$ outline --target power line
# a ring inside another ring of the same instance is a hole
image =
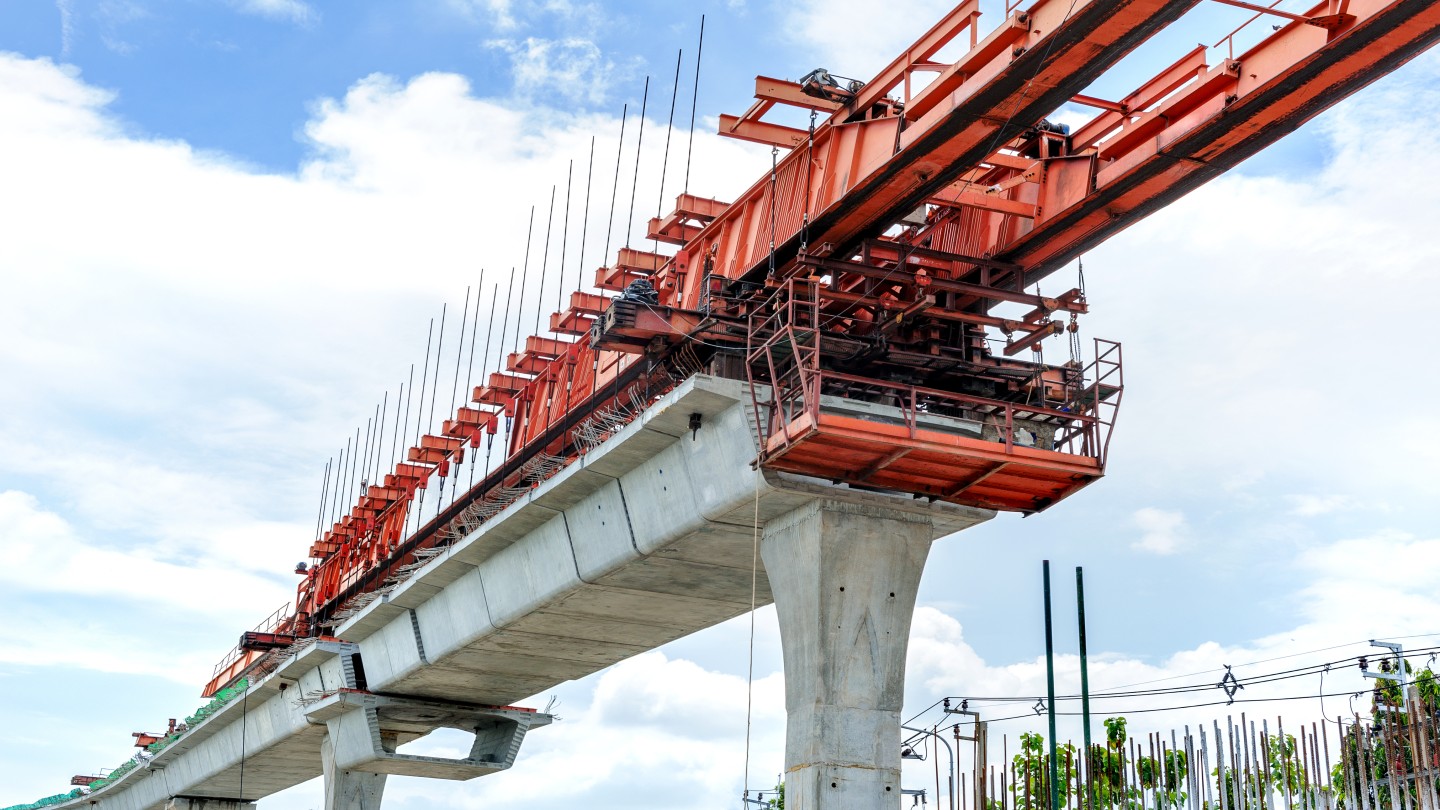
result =
[[[1330,671],[1338,664],[1344,664],[1371,657],[1367,655],[1357,655],[1332,661],[1248,677],[1243,680],[1244,685],[1252,686],[1320,675]],[[1211,683],[1144,690],[1093,692],[1089,695],[1092,700],[1109,700],[1127,698],[1141,698],[1204,693],[1216,689],[1218,685]],[[1019,702],[1030,703],[1041,699],[1036,695],[994,696],[962,696],[948,697],[936,702],[912,717],[910,723],[927,713],[944,701],[965,701],[967,705],[979,706],[1012,704]],[[1312,693],[1302,696],[1287,698],[1250,698],[1233,700],[1236,703],[1302,699],[1353,694],[1352,692],[1324,693],[1322,688],[1321,694]],[[1132,713],[1170,710],[1215,705],[1215,703],[1200,703],[1193,706],[1177,706],[1132,710]],[[1406,651],[1406,658],[1438,651],[1440,647],[1424,647]],[[1079,700],[1081,695],[1070,694],[1055,696],[1055,702]],[[1267,660],[1279,660],[1312,653],[1298,653]],[[1417,634],[1398,638],[1422,637],[1435,634]],[[1227,699],[1219,703],[1226,704],[1233,702]],[[1032,716],[1028,714],[1016,717]],[[1351,646],[1347,644],[1336,647]],[[1157,680],[1174,680],[1169,678]]]

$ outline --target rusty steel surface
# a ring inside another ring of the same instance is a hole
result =
[[[1046,508],[1101,477],[1123,385],[1119,345],[1098,340],[1087,364],[1075,320],[1090,309],[1083,288],[1031,290],[1079,255],[1218,175],[1440,40],[1438,0],[1325,0],[1302,12],[1224,0],[1255,15],[1212,45],[1176,54],[1170,65],[1118,100],[1087,93],[1096,78],[1192,8],[1198,0],[1039,0],[1011,7],[993,30],[982,31],[976,0],[960,3],[868,82],[842,81],[820,70],[797,82],[757,76],[750,110],[720,118],[720,134],[772,146],[775,165],[731,203],[683,193],[670,214],[648,221],[653,251],[625,247],[549,320],[550,335],[532,335],[471,393],[473,399],[415,447],[314,542],[295,603],[254,630],[277,639],[329,633],[355,598],[400,580],[437,549],[605,439],[665,390],[700,370],[752,382],[758,464],[769,469],[976,506],[1029,513]],[[452,501],[412,531],[406,527],[419,499],[467,457],[499,446],[500,462],[463,491],[451,480]],[[240,677],[265,653],[239,647],[216,667],[207,695]],[[1066,103],[1094,110],[1093,118],[1071,132],[1046,120]],[[764,120],[777,107],[793,107],[814,122],[804,129]],[[1046,364],[1041,348],[1069,337],[1069,359]],[[1242,31],[1262,34],[1237,55],[1235,37]]]

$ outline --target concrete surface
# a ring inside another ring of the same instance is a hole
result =
[[[506,706],[750,610],[752,554],[757,526],[798,514],[818,501],[875,510],[932,540],[986,520],[995,513],[751,469],[756,450],[750,395],[742,382],[699,375],[657,400],[633,423],[462,538],[397,587],[336,628],[344,643],[320,642],[300,651],[251,688],[244,701],[233,701],[141,768],[79,802],[106,810],[163,810],[172,796],[259,799],[322,774],[326,736],[371,721],[331,719],[318,703],[345,688],[390,698],[455,702],[476,708]],[[758,606],[773,600],[768,569],[758,571]],[[418,726],[383,722],[378,732],[418,735]],[[699,413],[703,427],[691,438],[690,415]],[[901,632],[898,611],[891,611],[890,632]],[[371,772],[384,771],[372,745]],[[779,528],[767,532],[767,545],[778,544]]]
[[[925,515],[840,501],[816,500],[766,525],[761,550],[776,598],[785,668],[787,720],[785,767],[786,805],[793,810],[861,810],[900,804],[900,730],[906,651],[918,585],[935,529]]]

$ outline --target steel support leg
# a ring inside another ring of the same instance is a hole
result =
[[[785,777],[787,810],[866,810],[900,806],[900,728],[906,652],[916,593],[934,531],[928,519],[912,514],[833,501],[817,501],[767,523],[761,551],[778,612],[784,658],[787,714]]]

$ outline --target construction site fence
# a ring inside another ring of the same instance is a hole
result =
[[[935,768],[934,807],[955,810],[1440,810],[1440,735],[1434,679],[1428,694],[1411,686],[1403,701],[1397,692],[1369,716],[1353,715],[1288,726],[1283,719],[1253,719],[1243,712],[1200,725],[1130,737],[1123,716],[1096,723],[1097,736],[1088,748],[1069,740],[1055,745],[1053,792],[1049,741],[1042,734],[992,735],[979,719],[937,724],[905,741],[906,758],[929,758],[937,737],[954,746],[955,770],[949,779],[942,779],[943,767]]]

